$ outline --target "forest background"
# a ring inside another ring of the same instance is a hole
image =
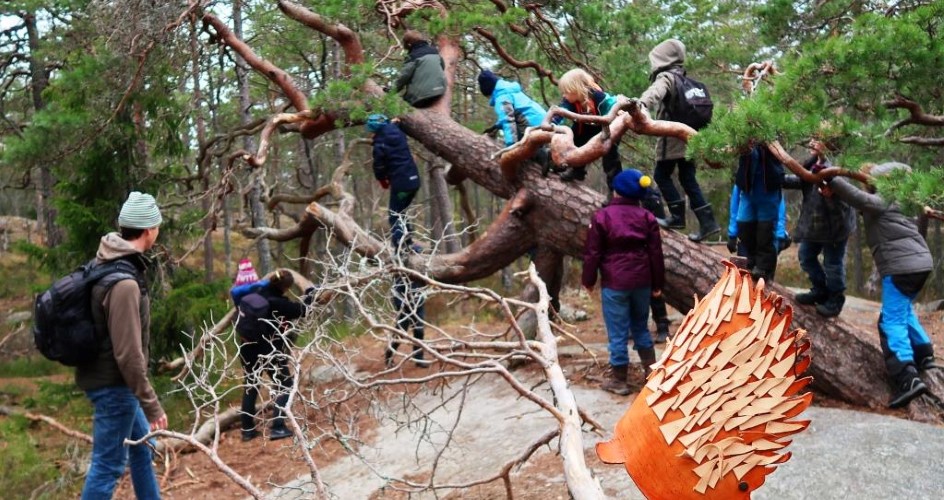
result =
[[[944,209],[940,127],[944,124],[944,91],[939,82],[944,53],[940,32],[944,1],[867,2],[713,1],[412,2],[372,1],[267,2],[259,1],[126,2],[14,0],[0,6],[0,212],[10,229],[20,217],[37,222],[26,233],[3,230],[1,295],[4,314],[28,310],[32,295],[93,254],[100,236],[114,228],[117,211],[129,190],[155,193],[165,213],[154,281],[153,364],[176,357],[230,309],[225,299],[239,258],[251,257],[262,274],[285,265],[322,284],[348,261],[361,265],[345,238],[321,229],[293,234],[311,220],[305,206],[324,197],[338,166],[348,169],[341,185],[351,197],[350,219],[382,243],[387,233],[386,194],[373,180],[362,122],[371,111],[403,116],[412,111],[398,96],[376,91],[391,83],[404,59],[398,43],[404,26],[420,30],[455,55],[451,91],[444,103],[446,117],[478,135],[494,121],[494,114],[474,82],[479,70],[488,69],[521,83],[529,95],[549,106],[559,101],[555,77],[577,66],[594,74],[608,92],[634,97],[649,85],[647,51],[666,37],[678,38],[688,46],[687,71],[708,85],[716,105],[715,122],[691,141],[690,151],[702,167],[699,178],[721,221],[725,221],[735,152],[750,140],[778,140],[799,160],[810,137],[827,140],[837,148],[833,163],[855,171],[863,162],[902,161],[916,168],[913,176],[885,180],[878,187],[916,216],[926,207]],[[424,173],[424,188],[412,212],[426,246],[453,255],[467,248],[504,214],[509,190],[457,179],[444,148],[479,159],[481,148],[499,149],[489,138],[466,139],[433,126],[407,125],[413,151]],[[0,372],[12,377],[55,376],[31,389],[2,388],[3,403],[23,403],[30,408],[80,417],[86,410],[61,368],[9,348]],[[75,490],[75,478],[62,480],[45,452],[32,449],[37,431],[25,418],[0,420],[6,446],[19,446],[15,467],[3,466],[3,483],[24,492]],[[847,258],[851,294],[875,299],[867,283],[872,261],[858,234]],[[653,137],[628,133],[620,140],[624,165],[652,171]],[[944,297],[941,224],[933,219],[925,226],[937,267],[920,300]],[[526,258],[470,282],[511,296],[521,291],[510,275],[526,266]],[[749,63],[772,60],[780,72],[747,98],[740,78]],[[564,263],[563,288],[575,286],[580,254],[556,247]],[[604,183],[600,169],[592,167],[586,184],[598,197],[581,191],[577,199],[601,202]],[[365,328],[356,322],[334,321],[332,338],[362,335]],[[448,315],[448,301],[432,302],[430,316],[447,322],[476,320]],[[791,268],[777,276],[783,285],[805,286],[803,275]],[[345,302],[331,311],[339,319],[355,316],[355,306]],[[3,321],[4,340],[23,328],[23,321]],[[187,421],[189,399],[179,394],[178,421]],[[800,206],[796,194],[788,194],[790,216],[795,222]],[[323,203],[339,213],[349,208],[345,197]],[[362,57],[353,58],[347,33],[355,34]],[[171,376],[156,377],[162,392],[172,392]],[[279,113],[294,113],[302,119],[278,121]],[[316,15],[315,25],[297,9]]]

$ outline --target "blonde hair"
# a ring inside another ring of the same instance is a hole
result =
[[[578,95],[584,103],[590,101],[591,90],[602,91],[602,88],[596,83],[594,78],[587,72],[579,67],[565,72],[560,78],[558,84],[558,88],[563,95],[569,93]]]

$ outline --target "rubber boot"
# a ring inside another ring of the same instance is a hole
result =
[[[757,246],[757,221],[751,221],[745,222],[737,221],[738,233],[738,237],[746,254],[746,268],[749,272],[754,268],[756,260]]]
[[[683,201],[674,202],[668,203],[668,207],[670,215],[668,219],[664,219],[660,222],[660,226],[667,229],[676,229],[680,230],[685,228],[686,224],[685,215],[685,202]]]
[[[665,343],[668,339],[670,322],[668,318],[664,299],[661,296],[657,298],[654,297],[650,299],[650,307],[653,319],[656,325],[656,334],[653,340],[656,343]]]
[[[756,231],[756,243],[755,264],[751,271],[751,273],[755,280],[763,278],[768,282],[773,282],[777,264],[777,252],[775,246],[774,221],[758,221]]]
[[[606,391],[619,395],[628,395],[631,391],[626,382],[628,365],[616,366],[610,364],[609,377],[602,385],[601,388]]]
[[[289,398],[289,394],[281,394],[276,397],[275,404],[274,415],[269,434],[269,439],[273,441],[290,437],[294,434],[286,427],[285,422],[284,410]]]
[[[711,206],[707,204],[701,207],[693,209],[694,212],[699,222],[699,231],[688,235],[689,239],[694,242],[700,242],[713,235],[720,233],[721,228],[715,220]]]
[[[637,351],[640,357],[643,370],[644,377],[648,378],[649,374],[653,371],[652,370],[651,366],[656,363],[656,357],[654,348],[650,347],[651,348],[641,348]]]
[[[830,297],[825,282],[822,283],[813,283],[809,292],[800,293],[795,295],[795,300],[798,304],[805,305],[815,305],[824,303]]]

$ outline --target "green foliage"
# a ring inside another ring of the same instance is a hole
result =
[[[179,268],[174,273],[169,284],[169,290],[161,295],[152,295],[151,306],[151,341],[150,345],[152,359],[173,358],[180,355],[181,345],[189,348],[205,329],[211,327],[207,322],[221,318],[231,307],[230,302],[227,297],[230,284],[228,278],[221,278],[208,284],[203,281],[203,276],[194,271],[184,268]]]
[[[14,416],[0,420],[0,439],[3,443],[3,453],[0,453],[0,483],[3,487],[4,497],[9,498],[30,498],[37,486],[55,480],[60,474],[56,466],[56,457],[44,455],[41,437],[37,438],[31,430],[31,422],[24,417]]]
[[[71,369],[59,363],[47,359],[41,356],[37,355],[35,356],[20,356],[6,362],[0,363],[0,377],[37,377],[58,374],[66,374],[71,373]]]

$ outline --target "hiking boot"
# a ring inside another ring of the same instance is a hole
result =
[[[421,368],[429,368],[432,362],[424,359],[424,351],[418,349],[413,353],[412,358],[416,367]]]
[[[821,316],[829,318],[837,316],[841,313],[845,300],[844,294],[833,294],[826,301],[820,304],[816,305],[816,312]]]
[[[893,391],[892,399],[889,403],[889,408],[899,408],[905,406],[912,400],[923,393],[927,392],[928,388],[918,376],[917,371],[914,365],[908,364],[896,378],[896,382]]]
[[[689,240],[696,242],[700,242],[713,235],[720,233],[721,229],[714,217],[711,206],[707,204],[693,210],[699,222],[699,231],[688,235]]]
[[[241,439],[244,443],[252,440],[259,436],[259,432],[253,428],[249,430],[241,430]]]
[[[571,167],[559,174],[560,179],[565,182],[576,181],[583,181],[586,177],[586,168],[577,168]]]
[[[630,394],[631,390],[626,383],[628,365],[618,366],[611,365],[609,372],[609,379],[604,382],[601,386],[602,389],[608,392],[623,396]]]
[[[273,426],[270,430],[269,436],[269,440],[272,441],[278,440],[294,436],[293,434],[286,426],[282,425],[283,426]]]
[[[685,214],[685,201],[680,201],[678,202],[668,203],[670,215],[667,219],[657,219],[657,221],[662,228],[669,229],[678,229],[676,230],[684,229],[686,225]]]
[[[384,365],[387,369],[394,365],[394,361],[393,359],[395,351],[389,347],[384,351]]]
[[[814,305],[821,304],[827,301],[829,295],[827,291],[815,287],[808,292],[799,293],[795,295],[795,300],[798,304],[805,305]]]

